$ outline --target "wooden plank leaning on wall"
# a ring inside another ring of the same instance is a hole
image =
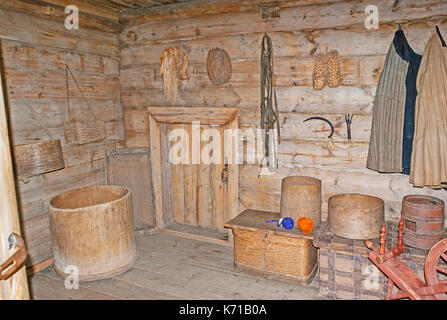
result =
[[[0,47],[0,265],[15,251],[8,248],[8,238],[13,232],[21,236],[18,212],[11,153],[8,131],[8,124],[6,114],[6,106],[3,87],[3,69],[1,49]],[[0,300],[16,300],[29,299],[29,294],[25,268],[21,267],[22,268],[7,280],[0,280]]]

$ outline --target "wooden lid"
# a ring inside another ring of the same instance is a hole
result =
[[[278,213],[247,209],[224,225],[227,228],[238,229],[256,232],[264,232],[270,234],[279,235],[301,239],[313,239],[314,235],[318,232],[318,226],[313,229],[312,233],[308,235],[304,235],[303,231],[297,228],[297,223],[295,220],[293,229],[288,230],[278,225],[274,222],[270,223],[265,221],[277,220],[281,218],[279,213]]]
[[[281,183],[299,186],[304,186],[321,185],[321,180],[312,177],[304,176],[291,176],[284,178]]]

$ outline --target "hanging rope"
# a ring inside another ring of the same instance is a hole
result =
[[[266,161],[267,166],[270,171],[273,172],[278,168],[278,161],[276,151],[275,139],[270,136],[271,130],[273,130],[276,123],[279,144],[280,142],[280,138],[279,117],[276,91],[273,87],[273,79],[274,75],[273,66],[273,58],[272,39],[266,34],[265,34],[262,41],[261,62],[261,106],[260,104],[261,112],[261,127],[264,131],[263,143],[264,145],[264,152],[261,161],[258,176],[259,177],[262,167],[264,161]],[[273,152],[270,152],[270,143],[272,143],[272,148]],[[272,161],[271,156],[273,157],[273,161]]]

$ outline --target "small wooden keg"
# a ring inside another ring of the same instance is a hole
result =
[[[409,195],[403,198],[402,209],[401,213],[404,220],[404,229],[405,231],[403,239],[405,244],[416,248],[425,249],[429,249],[440,240],[443,238],[444,232],[445,213],[444,212],[445,205],[442,200],[434,197],[421,195]]]
[[[284,178],[282,181],[281,196],[281,206],[280,211],[281,217],[291,217],[294,221],[296,225],[299,218],[306,217],[312,220],[315,227],[321,222],[321,180],[312,177],[300,176],[292,176]]]
[[[379,237],[384,220],[384,201],[379,198],[371,196],[359,194],[340,194],[331,197],[328,202],[328,220],[330,231],[335,234],[342,237],[361,240],[372,239]]]

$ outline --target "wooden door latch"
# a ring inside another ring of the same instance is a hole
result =
[[[223,183],[227,183],[228,181],[229,174],[228,163],[225,163],[225,167],[222,170],[221,175],[221,179]]]
[[[11,233],[11,234],[8,238],[9,249],[16,248],[16,250],[12,256],[8,258],[5,262],[1,264],[0,269],[0,280],[6,280],[10,278],[23,264],[27,256],[27,254],[23,239],[23,238],[15,233]]]

